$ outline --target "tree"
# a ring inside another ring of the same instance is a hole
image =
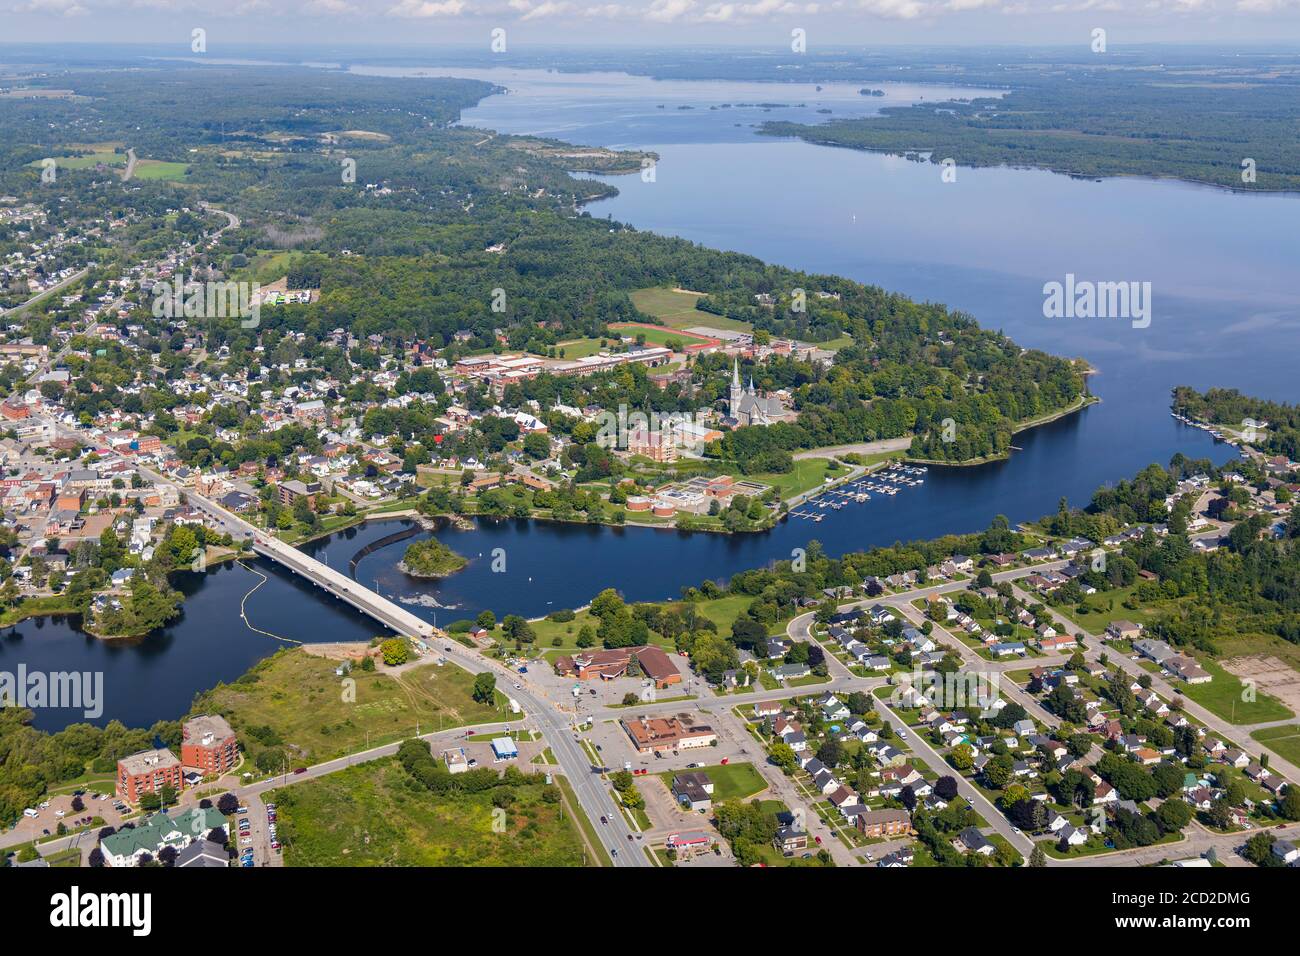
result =
[[[949,761],[954,768],[961,772],[969,770],[973,765],[973,754],[971,746],[965,743],[962,743],[953,748],[949,755]]]
[[[770,749],[770,758],[772,763],[788,775],[793,774],[797,766],[797,756],[791,747],[782,741],[772,745]]]
[[[946,801],[951,801],[958,795],[958,785],[956,779],[950,775],[945,775],[938,778],[935,784],[934,790],[937,796]]]
[[[1258,866],[1273,866],[1280,865],[1281,861],[1274,856],[1272,849],[1276,838],[1271,833],[1261,832],[1249,838],[1243,849],[1243,856],[1248,860]]]
[[[224,815],[229,816],[234,814],[237,810],[239,806],[239,799],[232,793],[225,793],[217,800],[217,809]]]
[[[481,704],[492,704],[495,700],[496,677],[488,672],[477,674],[473,682],[472,699]]]
[[[1288,784],[1278,804],[1278,812],[1284,819],[1292,821],[1300,820],[1300,785],[1294,784]]]
[[[88,865],[93,868],[102,868],[105,862],[103,854],[99,847],[94,847],[88,856]]]
[[[1181,799],[1174,798],[1165,800],[1156,811],[1156,817],[1162,829],[1166,832],[1172,832],[1179,831],[1189,823],[1193,815],[1190,807]]]
[[[1046,867],[1046,857],[1041,845],[1036,843],[1031,853],[1028,865],[1035,868]]]
[[[817,758],[828,767],[835,768],[844,757],[844,748],[840,741],[832,737],[826,740],[819,748],[817,752]]]
[[[405,637],[396,637],[384,641],[380,646],[381,654],[385,664],[389,666],[398,666],[406,663],[410,654],[409,643]]]

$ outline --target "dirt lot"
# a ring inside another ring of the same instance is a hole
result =
[[[1256,655],[1227,659],[1221,662],[1224,669],[1243,680],[1253,680],[1257,689],[1277,698],[1292,711],[1300,712],[1300,673],[1277,657]]]

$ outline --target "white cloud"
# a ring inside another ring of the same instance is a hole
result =
[[[928,4],[915,0],[858,0],[857,7],[877,17],[888,19],[909,20],[921,18],[931,11]]]
[[[462,0],[400,0],[400,2],[388,10],[389,15],[404,18],[421,18],[454,17],[458,16],[465,11],[467,4]]]

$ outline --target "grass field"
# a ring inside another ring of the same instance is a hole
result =
[[[501,719],[501,711],[477,703],[471,698],[472,676],[458,667],[416,667],[396,677],[354,668],[349,678],[355,681],[354,701],[346,701],[343,679],[335,675],[336,662],[292,648],[261,661],[235,683],[216,687],[202,695],[195,706],[225,715],[251,750],[257,746],[248,729],[269,726],[281,737],[285,750],[302,763],[314,763],[415,734],[417,722],[422,732]]]
[[[1244,688],[1239,679],[1205,656],[1199,656],[1198,663],[1214,677],[1209,683],[1177,687],[1184,696],[1207,708],[1218,716],[1237,724],[1248,724],[1268,722],[1291,718],[1296,716],[1274,697],[1258,692],[1254,701],[1242,700]]]
[[[572,622],[559,622],[544,620],[531,622],[537,636],[536,646],[538,650],[551,653],[547,654],[548,659],[577,649],[576,640],[583,626],[588,625],[595,631],[600,623],[586,610],[577,612]],[[737,595],[694,602],[696,612],[717,624],[719,634],[729,634],[732,624],[748,607],[753,600],[752,596]],[[676,652],[674,645],[662,640],[657,633],[652,632],[652,640],[671,654]],[[670,610],[680,606],[680,602],[670,602],[662,606]],[[561,642],[558,646],[552,643],[557,636]],[[499,627],[495,633],[500,636]]]
[[[725,330],[748,332],[753,328],[749,324],[698,310],[694,306],[700,295],[692,292],[678,292],[668,288],[652,287],[633,292],[630,297],[637,309],[646,314],[654,316],[672,328],[686,328],[696,326],[704,326]]]
[[[1289,762],[1300,765],[1300,723],[1257,730],[1251,735],[1253,739],[1265,745]]]
[[[514,798],[503,815],[494,814],[493,790],[473,794],[457,793],[436,796],[413,784],[407,773],[393,757],[349,767],[324,777],[269,793],[277,806],[285,866],[515,866],[570,867],[584,865],[582,837],[558,801],[548,802],[545,797],[547,787],[540,782],[512,788]]]
[[[187,175],[189,168],[188,164],[148,159],[139,159],[133,173],[134,178],[143,180],[166,181],[179,181]]]
[[[712,798],[715,803],[731,800],[745,800],[767,789],[767,783],[751,763],[742,762],[723,765],[710,765],[691,772],[702,772],[707,774],[715,786]],[[671,788],[674,772],[667,772],[657,775],[663,780],[665,787]]]

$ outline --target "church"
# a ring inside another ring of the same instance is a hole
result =
[[[738,360],[733,360],[733,377],[729,392],[728,414],[723,423],[735,427],[751,425],[756,426],[766,426],[786,417],[786,412],[778,396],[758,396],[751,377],[747,388],[742,387],[738,367]]]

